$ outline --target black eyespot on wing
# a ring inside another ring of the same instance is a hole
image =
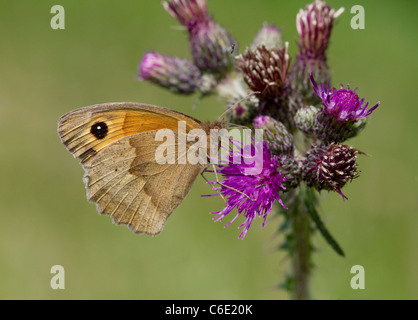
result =
[[[99,122],[94,124],[93,124],[90,131],[97,139],[101,139],[105,138],[108,132],[108,126],[103,122]]]

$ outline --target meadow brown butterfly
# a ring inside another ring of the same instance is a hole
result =
[[[79,158],[85,172],[84,179],[88,200],[96,203],[99,213],[111,216],[115,224],[127,225],[134,233],[143,233],[154,236],[161,232],[166,221],[170,215],[186,196],[198,174],[207,168],[207,164],[193,164],[188,162],[181,164],[177,161],[171,164],[160,164],[156,156],[156,150],[161,143],[154,138],[159,129],[170,129],[178,136],[178,122],[183,121],[186,125],[186,132],[196,129],[201,129],[209,135],[210,129],[226,127],[224,122],[203,123],[196,119],[176,111],[161,107],[130,102],[100,104],[77,109],[62,116],[58,123],[58,133],[62,142],[75,158]],[[175,157],[179,157],[178,152],[178,143],[176,143]],[[191,146],[187,141],[186,149]]]

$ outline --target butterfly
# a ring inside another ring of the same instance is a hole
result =
[[[209,135],[211,129],[223,129],[226,125],[223,121],[203,122],[184,114],[167,108],[139,103],[120,102],[94,105],[74,110],[62,116],[58,122],[58,133],[62,142],[75,158],[79,158],[85,172],[83,180],[86,186],[88,200],[95,203],[100,214],[111,216],[115,224],[126,225],[134,232],[155,236],[161,232],[167,219],[187,195],[198,174],[207,168],[208,164],[175,161],[171,163],[162,164],[156,151],[162,142],[155,138],[160,129],[169,129],[178,137],[180,133],[178,122],[185,122],[186,133],[194,129],[201,129]],[[177,138],[171,155],[177,161],[181,155]],[[191,142],[187,142],[185,152],[191,148]]]

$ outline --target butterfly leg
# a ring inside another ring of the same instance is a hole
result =
[[[207,183],[208,184],[213,184],[212,182],[207,179],[204,175],[204,173],[206,169],[204,169],[201,173],[201,175],[203,178]],[[225,198],[220,192],[221,191],[217,190],[215,191],[220,195],[223,200],[224,200],[225,204],[227,204],[227,200]]]

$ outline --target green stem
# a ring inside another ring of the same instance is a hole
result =
[[[344,257],[344,252],[333,236],[330,233],[322,221],[317,211],[318,201],[318,196],[316,191],[303,184],[286,194],[285,202],[289,210],[283,210],[282,213],[286,219],[279,229],[279,232],[286,232],[285,241],[280,245],[280,249],[288,251],[291,261],[291,272],[281,287],[291,292],[293,300],[305,300],[310,299],[309,288],[309,278],[312,266],[311,259],[312,246],[311,243],[311,238],[315,230],[318,230],[331,247],[340,255]]]
[[[306,300],[310,298],[309,291],[309,279],[311,268],[311,248],[312,250],[311,241],[311,221],[307,209],[303,200],[305,188],[301,187],[296,194],[291,208],[289,208],[289,212],[293,237],[293,253],[291,256],[292,260],[291,265],[292,269],[293,287],[292,298],[296,300]]]

